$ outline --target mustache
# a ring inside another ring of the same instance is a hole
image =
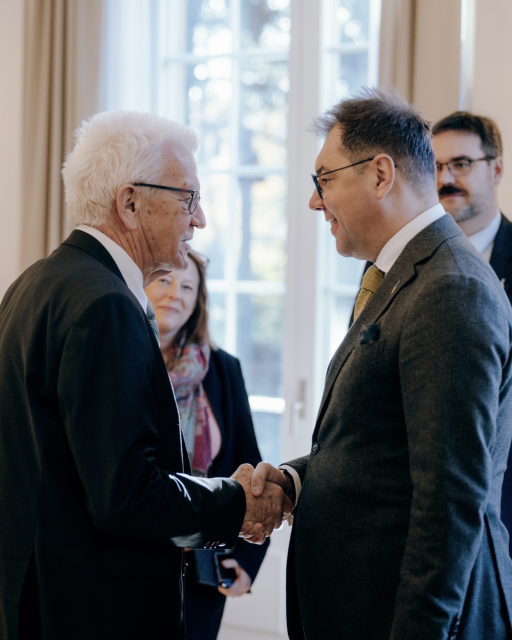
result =
[[[438,194],[440,197],[449,195],[458,194],[467,195],[467,192],[464,190],[459,188],[452,185],[443,185],[439,190]]]

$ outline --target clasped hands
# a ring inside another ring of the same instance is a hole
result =
[[[270,536],[273,530],[281,527],[283,521],[290,517],[294,507],[295,491],[292,479],[280,470],[268,463],[262,462],[255,469],[249,464],[242,464],[231,477],[239,482],[245,491],[246,501],[246,512],[239,536],[252,543],[261,544],[265,541],[266,537]]]

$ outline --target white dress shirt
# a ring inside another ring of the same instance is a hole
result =
[[[429,225],[447,213],[442,205],[439,203],[417,216],[398,231],[384,246],[381,250],[375,262],[376,266],[385,273],[388,273],[393,265],[408,243],[420,232]]]
[[[79,225],[77,229],[91,235],[101,243],[109,253],[115,262],[125,281],[128,287],[140,304],[144,312],[147,313],[148,299],[144,291],[143,284],[143,274],[137,265],[127,253],[115,242],[106,235],[97,229],[87,225]]]
[[[490,262],[492,251],[494,247],[494,243],[501,221],[501,214],[499,210],[488,225],[483,229],[468,237],[468,239],[487,262]]]
[[[386,274],[389,271],[408,243],[420,232],[429,225],[446,214],[442,205],[439,203],[432,207],[417,216],[398,231],[384,246],[378,256],[375,265]],[[281,465],[279,468],[288,472],[294,481],[295,489],[296,505],[301,491],[301,481],[299,476],[295,469],[287,465]],[[292,523],[290,517],[289,524]]]

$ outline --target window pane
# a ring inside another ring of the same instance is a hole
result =
[[[362,271],[364,267],[365,262],[352,258],[343,258],[338,255],[335,261],[336,283],[340,285],[353,285],[358,284],[362,275]]]
[[[224,343],[226,310],[225,307],[225,294],[209,293],[209,327],[210,337],[214,344],[221,347]]]
[[[240,90],[241,94],[240,131],[240,164],[256,163],[260,165],[282,165],[286,163],[287,113],[287,97],[289,86],[287,61],[271,62],[260,56],[254,56],[242,63]]]
[[[230,214],[230,186],[231,182],[229,174],[208,174],[201,179],[201,204],[205,214],[206,222],[206,228],[195,232],[192,247],[204,254],[211,260],[208,269],[208,277],[214,279],[223,279],[225,274],[224,263],[224,258],[226,251],[226,240],[229,236]]]
[[[362,86],[368,85],[368,52],[345,54],[340,56],[338,66],[338,76],[336,80],[335,91],[335,102],[354,95],[358,93]]]
[[[281,435],[281,428],[282,416],[278,414],[272,413],[255,412],[253,415],[253,420],[260,452],[263,460],[267,461],[277,467],[282,460],[280,451]]]
[[[290,0],[243,0],[241,4],[241,41],[242,47],[247,48],[288,49],[290,40]]]
[[[185,4],[187,14],[186,25],[187,44],[186,50],[198,56],[215,55],[230,52],[233,38],[230,23],[230,10],[231,4],[230,0],[187,0]]]
[[[238,277],[242,280],[256,279],[274,282],[284,281],[286,260],[285,246],[286,238],[286,219],[285,215],[286,195],[286,175],[273,175],[263,179],[241,178],[239,184],[241,215],[240,235],[241,239],[240,256],[238,270]]]
[[[366,44],[368,40],[369,30],[370,4],[369,0],[339,0],[339,4],[336,15],[339,28],[339,39],[340,43]]]
[[[187,98],[187,123],[194,127],[199,133],[201,143],[196,157],[199,165],[206,165],[210,168],[228,168],[232,159],[230,145],[230,124],[233,114],[232,99],[233,95],[232,76],[232,59],[227,57],[221,57],[213,59],[194,63],[185,66],[185,94]],[[168,86],[170,91],[174,90],[172,80],[176,75],[176,70],[171,68],[169,74]]]
[[[244,363],[244,372],[248,393],[252,395],[272,397],[282,397],[282,355],[283,317],[284,296],[280,295],[273,296],[241,294],[238,297],[238,345],[237,352]]]

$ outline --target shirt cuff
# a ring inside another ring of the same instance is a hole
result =
[[[293,480],[295,489],[295,506],[297,506],[298,500],[300,495],[302,484],[299,476],[296,470],[292,467],[288,465],[282,465],[278,468],[284,471],[285,469],[289,473]],[[293,524],[293,515],[290,515],[287,521],[290,526]]]

